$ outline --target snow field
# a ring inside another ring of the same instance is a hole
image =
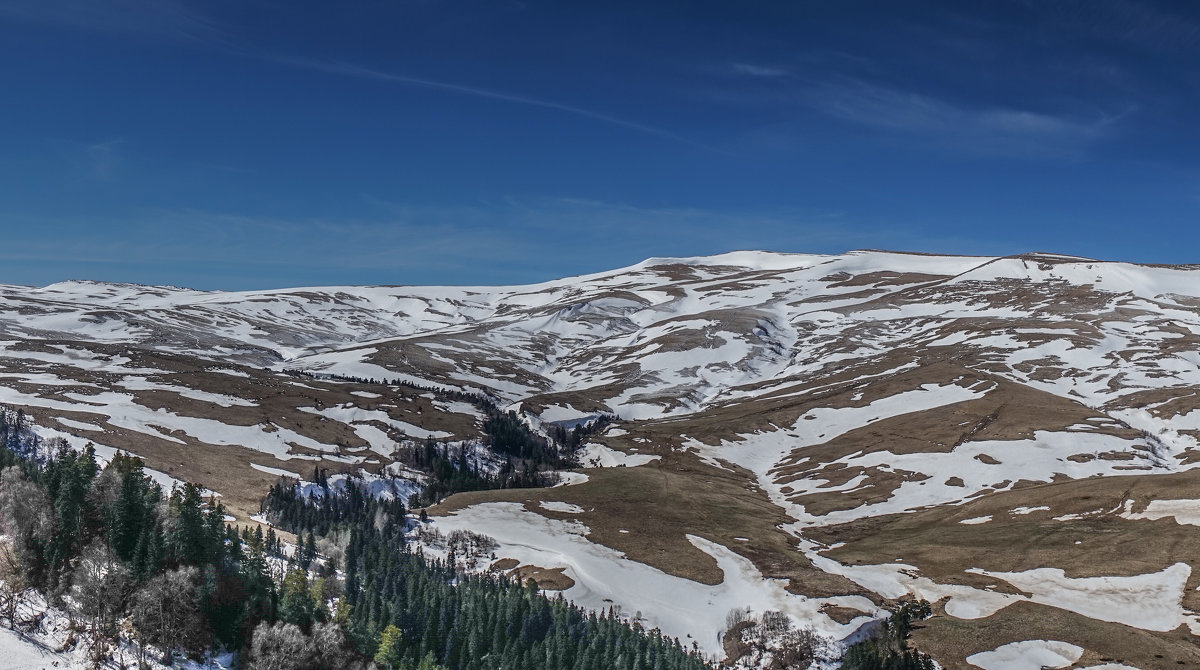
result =
[[[375,422],[394,428],[408,437],[421,440],[430,439],[442,439],[453,436],[450,432],[428,430],[400,420],[394,419],[384,410],[367,410],[347,404],[319,409],[312,407],[304,407],[296,408],[301,411],[325,417],[351,426],[359,436],[373,446],[380,446],[381,434],[386,442],[395,442],[386,438],[386,434],[375,427],[363,424]]]
[[[1093,619],[1118,623],[1145,630],[1168,631],[1185,624],[1195,628],[1200,622],[1195,614],[1186,614],[1182,607],[1184,589],[1193,568],[1180,561],[1158,572],[1140,575],[1069,578],[1059,568],[1041,568],[1020,572],[997,572],[975,569],[967,571],[1004,580],[1024,592],[1031,594],[1030,601],[1071,611]]]
[[[665,573],[655,568],[629,559],[622,553],[587,539],[588,528],[580,522],[549,519],[531,512],[518,503],[484,503],[432,520],[433,527],[445,534],[459,529],[485,533],[500,543],[495,555],[546,568],[565,567],[565,572],[576,584],[562,593],[564,597],[586,608],[600,610],[617,604],[625,615],[641,616],[644,626],[655,627],[689,645],[693,639],[705,653],[723,655],[718,635],[725,629],[725,616],[731,609],[750,607],[755,615],[771,609],[786,612],[797,625],[813,625],[819,632],[841,639],[851,634],[877,610],[866,598],[848,596],[832,599],[810,599],[786,592],[784,580],[766,580],[751,562],[723,546],[695,536],[687,537],[697,548],[715,558],[724,575],[724,582],[713,587]],[[818,611],[826,602],[865,609],[863,617],[843,626]]]
[[[42,304],[7,329],[13,336],[46,330],[101,342],[146,342],[155,334],[136,322],[188,333],[207,329],[233,347],[279,353],[286,367],[427,384],[484,387],[512,402],[533,393],[589,390],[607,384],[625,384],[607,401],[626,418],[658,418],[700,411],[712,404],[782,389],[829,365],[854,365],[903,346],[949,347],[981,352],[1005,377],[1095,407],[1117,407],[1125,395],[1147,388],[1200,386],[1200,355],[1187,351],[1162,359],[1158,353],[1183,332],[1200,333],[1196,308],[1176,296],[1199,296],[1197,272],[1044,255],[1027,258],[964,258],[866,252],[816,256],[739,252],[706,258],[649,260],[630,268],[521,287],[337,287],[221,294],[168,288],[70,282],[39,289],[0,287],[6,312]],[[1155,438],[1162,451],[1153,458],[1084,424],[1064,431],[1037,433],[1032,440],[966,443],[949,454],[850,454],[839,461],[845,467],[914,473],[928,479],[904,482],[887,501],[817,517],[787,498],[814,492],[853,491],[868,480],[861,474],[834,488],[818,475],[797,482],[777,483],[777,468],[796,450],[881,419],[977,398],[987,390],[934,386],[880,400],[864,408],[820,408],[790,428],[753,434],[719,445],[687,444],[713,465],[731,462],[751,469],[772,499],[800,521],[798,528],[957,502],[1019,478],[1045,482],[1059,473],[1072,478],[1178,470],[1183,453],[1200,447],[1186,431],[1200,428],[1200,411],[1173,417],[1145,407],[1113,412],[1112,416]],[[93,433],[106,422],[179,444],[175,429],[205,443],[247,445],[286,460],[291,442],[328,452],[294,434],[220,426],[137,406],[129,395],[109,392],[42,399],[0,387],[0,402],[94,413],[98,424],[64,419],[66,428]],[[1151,575],[1071,580],[1049,568],[1003,577],[1059,608],[1083,608],[1089,599],[1115,609],[1131,607],[1156,625],[1196,622],[1173,603],[1180,564]],[[947,609],[954,617],[975,618],[1012,602],[1011,596],[970,588],[935,584],[907,565],[840,566],[825,558],[825,568],[898,595],[909,592],[949,598]],[[367,360],[390,340],[410,337],[436,360],[460,364],[441,384],[386,369]],[[128,367],[130,359],[61,346],[48,353],[1,350],[0,357],[127,376],[159,372]],[[920,304],[887,297],[902,286],[832,286],[846,277],[876,271],[935,273],[951,278],[931,281],[949,289]],[[1040,289],[1065,285],[1094,287],[1109,316],[1076,326]],[[419,439],[410,425],[352,412],[343,417],[379,454],[387,450],[386,425]],[[1190,500],[1156,500],[1128,519],[1172,518],[1179,524],[1200,524],[1200,504]],[[166,390],[204,402],[228,402],[228,398],[126,376],[125,390]],[[516,545],[559,547],[551,533],[562,528],[526,522],[544,533],[511,531]],[[653,457],[601,448],[591,454],[603,466],[640,465]],[[1048,327],[1004,329],[989,325],[973,335],[969,324],[1042,319]],[[1131,452],[1135,461],[1067,461],[1068,455]],[[50,374],[20,372],[3,376],[49,386],[68,383]],[[700,547],[719,561],[728,575],[742,569],[716,547]],[[1029,305],[988,301],[990,289],[1007,298],[1027,289]],[[755,315],[747,327],[721,311],[734,309]],[[685,339],[692,349],[678,352],[666,344],[673,339]],[[1012,509],[1013,516],[1048,510],[1044,506]],[[583,473],[567,473],[564,485],[587,480]],[[196,342],[197,356],[223,350]],[[944,485],[950,476],[964,479],[965,488]],[[1061,367],[1060,379],[1034,377]],[[659,402],[684,395],[671,410]],[[866,287],[875,293],[868,299],[852,296]],[[489,360],[506,354],[512,368]],[[592,559],[579,559],[573,569],[584,570]],[[318,411],[329,418],[346,407]],[[562,544],[562,551],[592,551]],[[1001,465],[982,464],[984,454]],[[1132,464],[1148,470],[1117,470]]]

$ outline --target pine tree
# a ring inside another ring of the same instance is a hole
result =
[[[306,573],[301,570],[292,570],[285,577],[280,602],[279,616],[284,621],[295,625],[307,631],[316,617],[316,604],[313,600],[309,587]]]
[[[403,659],[402,649],[403,635],[400,629],[394,625],[389,624],[381,633],[378,640],[377,650],[374,656],[374,662],[390,670],[398,670]]]

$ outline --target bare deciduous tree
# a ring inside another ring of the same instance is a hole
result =
[[[204,624],[199,583],[199,569],[189,566],[165,573],[150,580],[135,594],[132,611],[135,626],[142,644],[149,643],[161,648],[166,662],[177,647],[190,651],[200,651],[210,642],[204,636],[208,628]]]
[[[97,539],[84,550],[73,573],[72,596],[78,614],[88,621],[93,660],[98,662],[117,633],[116,624],[129,592],[131,581],[128,570],[102,540]]]
[[[10,629],[15,629],[17,622],[17,614],[24,603],[27,590],[27,585],[24,571],[15,553],[9,545],[0,543],[0,616],[7,621]]]
[[[316,667],[316,648],[312,639],[305,635],[298,626],[281,622],[271,626],[264,622],[255,627],[251,644],[250,670],[298,670]]]
[[[53,535],[54,521],[51,513],[52,507],[43,489],[26,478],[20,468],[13,466],[0,471],[0,534],[7,534],[11,539],[11,546],[18,563],[27,571],[40,559],[40,552]]]

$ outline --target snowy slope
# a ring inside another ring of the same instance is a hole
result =
[[[480,391],[525,413],[535,425],[613,413],[621,421],[587,446],[584,463],[608,468],[672,473],[688,486],[665,500],[687,500],[672,543],[644,551],[598,517],[630,512],[618,502],[593,501],[596,480],[570,487],[549,507],[468,507],[437,523],[495,529],[498,539],[522,562],[556,562],[573,576],[577,597],[648,610],[658,596],[637,585],[615,591],[601,583],[597,561],[686,578],[687,572],[787,577],[794,591],[806,588],[796,560],[830,580],[819,597],[792,601],[771,590],[695,593],[720,610],[743,595],[747,605],[768,603],[842,639],[857,627],[808,610],[813,603],[836,608],[829,599],[874,597],[871,606],[852,599],[863,617],[876,613],[880,598],[919,592],[949,597],[945,612],[994,614],[1023,599],[985,587],[1013,575],[1010,586],[1024,590],[1033,569],[1072,569],[1062,580],[1153,575],[1192,560],[1165,546],[1141,563],[1106,572],[1056,548],[1034,558],[958,551],[897,563],[863,533],[870,523],[890,529],[898,515],[953,525],[965,548],[1025,523],[1040,528],[1119,522],[1122,533],[1169,527],[1179,547],[1192,531],[1193,468],[1200,460],[1200,268],[1115,263],[1044,253],[995,258],[856,251],[834,256],[744,252],[697,258],[656,258],[622,269],[521,287],[319,287],[229,293],[71,281],[40,288],[0,285],[0,403],[24,407],[55,436],[139,452],[166,476],[196,478],[252,508],[253,489],[280,471],[304,474],[317,464],[382,473],[395,446],[409,440],[466,440],[477,435],[478,413],[471,405],[423,399],[417,391],[281,374],[296,371]],[[775,539],[746,530],[722,539],[703,525],[724,502],[705,491],[715,478],[728,478],[781,521],[764,524]],[[1161,631],[1163,621],[1195,625],[1197,571],[1175,568],[1156,620],[1136,630]],[[1056,595],[1068,582],[1039,578],[1036,604],[1096,618]],[[725,617],[722,610],[688,631],[713,652]],[[687,628],[667,606],[657,618],[665,628]],[[586,509],[566,536],[562,509]],[[833,560],[854,550],[862,566]],[[649,485],[633,471],[618,476]],[[986,505],[1010,500],[1002,513]]]

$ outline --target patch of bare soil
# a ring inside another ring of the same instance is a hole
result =
[[[521,583],[525,583],[529,580],[533,580],[539,589],[550,591],[561,591],[571,588],[576,582],[564,573],[565,568],[546,568],[530,565],[523,565],[507,571],[507,576],[515,579]]]
[[[826,604],[821,607],[819,611],[840,624],[847,624],[856,619],[869,614],[869,613],[848,607],[830,605]]]
[[[495,572],[507,572],[516,568],[520,565],[516,559],[508,558],[503,558],[495,561],[489,566],[489,570]]]
[[[900,286],[912,284],[919,284],[948,279],[950,276],[921,273],[903,273],[891,271],[875,271],[847,277],[829,285],[829,287],[858,286]]]

